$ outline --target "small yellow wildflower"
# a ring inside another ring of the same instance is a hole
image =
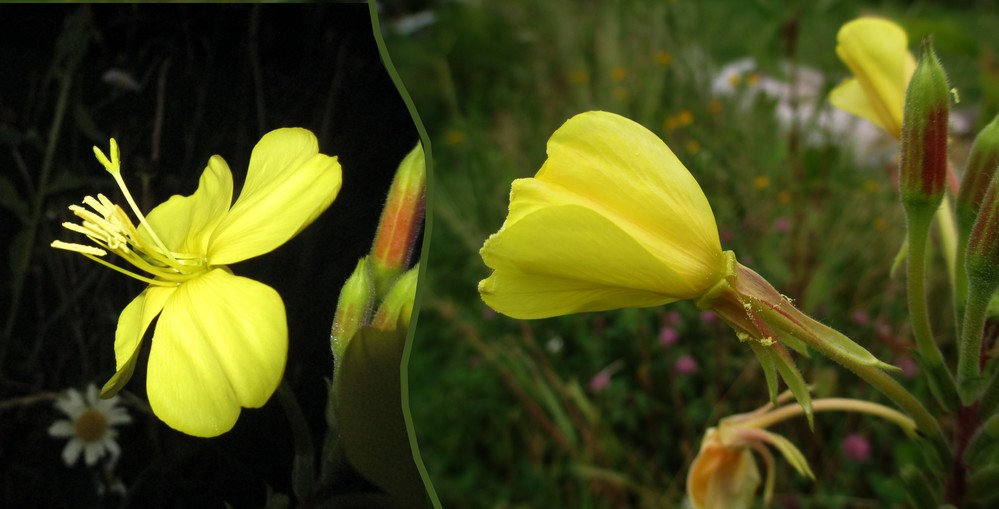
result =
[[[627,76],[627,72],[625,68],[621,66],[615,66],[612,72],[612,77],[615,82],[620,82],[624,80]]]
[[[660,50],[655,53],[655,60],[658,65],[665,67],[671,65],[673,59],[672,54],[664,50]]]
[[[461,144],[465,142],[466,138],[465,132],[459,129],[455,128],[451,128],[444,132],[444,141],[446,145],[452,146],[456,146]]]

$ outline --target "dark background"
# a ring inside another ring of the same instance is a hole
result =
[[[124,393],[134,423],[118,429],[122,455],[114,471],[128,489],[128,498],[97,496],[99,470],[78,463],[67,469],[59,456],[65,442],[46,435],[51,422],[64,417],[51,406],[53,395],[69,387],[101,386],[114,372],[113,339],[118,314],[144,285],[73,254],[48,248],[52,239],[78,241],[59,224],[72,218],[66,207],[100,191],[123,204],[112,179],[92,156],[93,144],[106,151],[110,136],[121,145],[124,177],[144,213],[174,194],[192,194],[210,155],[219,154],[229,163],[239,190],[252,147],[263,134],[278,127],[302,126],[315,132],[322,152],[338,156],[343,168],[343,189],[329,210],[297,237],[270,254],[232,266],[234,272],[274,286],[286,302],[291,346],[285,374],[309,420],[316,445],[321,443],[326,382],[333,368],[328,339],[339,287],[370,246],[384,197],[396,166],[418,140],[414,122],[380,60],[366,5],[0,5],[0,168],[0,220],[4,262],[0,264],[0,317],[4,326],[0,340],[0,507],[140,506],[144,507],[263,506],[268,488],[290,494],[291,439],[285,415],[274,398],[260,410],[244,410],[233,431],[215,439],[197,439],[171,430],[145,410],[145,358]],[[38,187],[60,88],[60,75],[68,73],[72,81],[45,194]],[[141,84],[138,91],[119,89],[101,79],[111,67],[128,72]],[[86,42],[59,43],[71,18],[80,21]],[[28,266],[17,266],[17,255],[32,234]],[[39,203],[39,215],[14,213]],[[156,116],[161,115],[162,128],[156,136]],[[25,276],[19,293],[14,282]],[[79,65],[68,64],[79,54]]]

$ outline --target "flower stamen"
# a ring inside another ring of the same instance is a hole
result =
[[[110,148],[111,156],[110,161],[97,146],[93,147],[95,155],[105,168],[112,176],[118,185],[131,209],[141,224],[145,226],[150,236],[161,252],[172,258],[172,253],[166,247],[156,234],[136,204],[123,180],[120,170],[120,150],[118,145],[114,138],[110,139]]]
[[[86,236],[97,247],[59,241],[53,241],[52,247],[77,252],[116,271],[152,285],[163,286],[174,286],[206,270],[207,262],[203,256],[174,252],[168,249],[152,228],[138,208],[121,176],[120,167],[120,151],[115,140],[111,139],[110,159],[95,146],[94,152],[98,160],[114,178],[131,208],[146,230],[141,234],[124,210],[102,194],[84,197],[83,203],[91,209],[75,204],[68,207],[82,221],[78,224],[68,222],[62,223],[66,229]],[[109,252],[116,254],[132,265],[153,276],[144,276],[102,260]]]

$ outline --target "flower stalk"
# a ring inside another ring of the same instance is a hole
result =
[[[952,412],[958,400],[953,378],[946,366],[941,352],[934,339],[928,313],[925,286],[926,252],[930,225],[943,199],[947,168],[947,127],[949,104],[947,79],[942,67],[936,57],[930,39],[924,39],[920,58],[906,91],[904,106],[899,181],[901,201],[906,215],[908,255],[907,263],[908,307],[918,354],[929,379],[930,389],[941,406]]]
[[[999,286],[999,188],[999,178],[994,176],[989,183],[978,215],[969,235],[965,260],[968,280],[968,291],[958,359],[958,385],[963,403],[969,404],[979,396],[986,382],[980,366],[982,342],[988,304],[993,294]]]
[[[957,322],[960,327],[965,315],[964,310],[967,290],[967,275],[965,261],[968,240],[993,176],[999,163],[999,114],[991,122],[982,129],[976,137],[972,145],[964,175],[955,203],[955,212],[958,236],[956,258],[959,262],[956,267],[955,306]]]

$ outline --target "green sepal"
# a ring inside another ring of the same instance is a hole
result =
[[[763,367],[769,390],[771,402],[776,404],[776,376],[774,372],[779,373],[781,378],[788,387],[798,403],[804,410],[810,429],[814,430],[814,422],[810,391],[801,374],[785,348],[779,343],[775,342],[770,345],[765,345],[756,340],[748,340],[751,348]]]
[[[802,452],[788,439],[780,435],[764,431],[768,437],[768,443],[776,447],[792,467],[801,475],[809,478],[814,481],[815,476]]]
[[[905,260],[907,259],[908,249],[908,239],[906,238],[902,243],[897,254],[894,257],[889,273],[889,277],[893,279]]]
[[[765,347],[754,340],[748,340],[747,342],[763,370],[768,389],[768,395],[771,404],[777,405],[778,383],[776,367],[767,347]]]
[[[785,383],[791,391],[799,405],[803,408],[810,430],[814,432],[814,418],[809,387],[803,378],[800,372],[787,351],[779,344],[775,344],[772,356],[776,365],[777,370]]]

